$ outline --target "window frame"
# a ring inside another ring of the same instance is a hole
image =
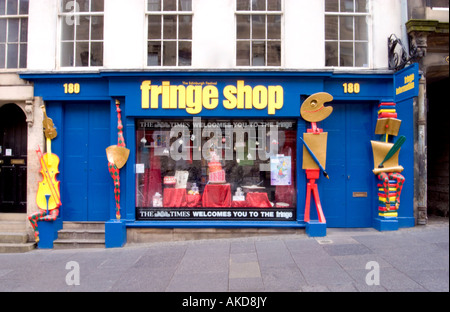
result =
[[[209,168],[210,162],[221,164],[221,168],[225,174],[225,184],[230,185],[231,201],[243,201],[232,197],[239,186],[242,190],[247,186],[260,184],[264,181],[265,190],[260,191],[267,194],[268,201],[289,204],[285,207],[274,206],[269,209],[281,209],[290,211],[295,218],[297,211],[298,197],[295,191],[298,185],[297,174],[297,149],[298,119],[286,117],[282,120],[290,124],[277,129],[277,140],[283,132],[284,141],[280,144],[270,144],[272,129],[268,129],[266,125],[251,126],[249,122],[254,123],[254,119],[242,117],[218,118],[213,117],[201,118],[201,127],[194,126],[197,121],[187,117],[174,117],[169,119],[162,117],[144,117],[135,119],[135,161],[140,169],[135,172],[134,202],[136,211],[143,209],[169,211],[184,211],[193,209],[203,211],[225,210],[229,211],[250,209],[263,210],[270,207],[263,206],[238,206],[230,205],[216,206],[202,205],[188,206],[181,205],[153,206],[153,195],[157,192],[164,196],[164,188],[171,188],[164,181],[164,177],[176,176],[176,171],[190,171],[186,186],[180,188],[186,190],[187,196],[192,183],[196,183],[203,203],[206,185],[215,183],[210,181]],[[270,164],[270,158],[288,157],[290,161],[288,179],[272,183],[272,175],[274,171]],[[189,159],[172,159],[174,152],[176,157],[181,156],[174,150],[179,149],[183,145],[184,153],[189,153]],[[280,119],[264,118],[257,120],[262,123],[278,123]],[[219,158],[215,160],[208,152],[213,148]],[[232,124],[236,122],[245,124],[236,128]],[[175,219],[155,218],[161,221],[172,221]],[[260,166],[265,164],[270,165],[262,171]],[[172,124],[183,124],[182,128],[178,128]],[[186,217],[183,221],[196,221]],[[152,174],[153,180],[144,177]],[[147,221],[138,217],[136,221]],[[242,132],[242,136],[238,136],[237,132]],[[198,155],[192,149],[198,149]],[[248,127],[253,128],[253,135]],[[231,137],[226,134],[231,130]],[[283,199],[283,194],[289,197]],[[213,217],[207,221],[214,221]],[[260,145],[261,140],[266,142]]]
[[[63,6],[64,0],[60,0],[58,8],[58,22],[57,43],[58,41],[57,50],[57,68],[80,70],[81,69],[99,69],[104,67],[104,58],[105,54],[104,45],[105,41],[104,36],[104,11],[95,11],[79,12],[75,11],[75,7],[71,12],[63,12]],[[78,43],[88,43],[88,65],[86,66],[81,65],[77,66],[76,63],[76,47]],[[89,17],[89,38],[87,39],[80,40],[76,38],[77,34],[77,28],[79,26],[75,20],[83,17]],[[73,44],[73,65],[62,65],[62,45],[64,42]],[[103,32],[101,40],[91,38],[92,30],[92,17],[102,17],[103,21]],[[102,65],[91,65],[91,49],[92,43],[102,43]],[[74,21],[73,39],[69,40],[63,40],[63,27],[62,23],[69,18]],[[94,1],[99,1],[97,0],[89,0],[89,5]]]
[[[0,71],[5,72],[21,70],[27,68],[28,56],[27,58],[28,48],[28,29],[29,7],[28,3],[27,8],[28,12],[25,14],[20,12],[21,9],[20,4],[20,0],[16,0],[17,5],[17,9],[16,14],[8,14],[8,10],[7,6],[9,1],[5,0],[4,14],[0,14],[0,20],[5,20],[5,42],[0,43],[5,45],[2,48],[4,52],[4,64],[1,64]],[[17,44],[17,66],[13,67],[8,67],[8,44]],[[18,19],[18,26],[17,41],[9,41],[9,30],[10,20]],[[22,41],[22,21],[26,19],[26,32],[24,35],[26,41]],[[24,58],[25,57],[23,66],[21,66],[21,58],[24,52]],[[21,46],[25,46],[25,50],[23,51],[22,50]]]
[[[284,9],[284,0],[280,0],[281,6],[280,11],[276,11],[268,10],[267,0],[265,0],[266,2],[265,10],[252,10],[251,6],[249,10],[238,10],[237,5],[237,1],[234,1],[235,9],[235,25],[234,29],[235,43],[234,58],[235,66],[241,68],[280,68],[284,66],[284,16],[285,18]],[[253,21],[252,17],[256,15],[265,15],[265,39],[253,39]],[[237,39],[238,16],[250,16],[250,22],[249,29],[250,33],[250,38],[242,39]],[[268,39],[268,16],[280,16],[280,39]],[[280,42],[280,65],[268,65],[268,42]],[[237,53],[238,51],[238,42],[245,42],[250,41],[249,61],[250,65],[238,65]],[[253,65],[253,41],[264,41],[265,52],[264,57],[264,65]]]
[[[367,0],[368,12],[332,12],[326,11],[326,0],[324,2],[324,50],[325,54],[324,65],[325,68],[348,69],[373,69],[373,57],[372,52],[373,36],[372,32],[373,26],[373,17],[372,0]],[[352,40],[345,40],[340,38],[341,33],[340,29],[341,25],[340,21],[340,17],[353,17],[352,22],[353,20],[352,30],[353,28]],[[341,51],[340,44],[343,43],[352,43],[353,52],[352,56],[353,66],[344,66],[340,64],[341,56]],[[338,60],[338,66],[334,65],[328,66],[326,63],[327,52],[325,47],[328,42],[336,42],[338,45],[338,52],[337,56]],[[338,39],[326,39],[326,29],[325,25],[327,16],[333,16],[338,17],[337,30]],[[367,40],[356,40],[355,36],[356,22],[355,24],[356,17],[365,17],[367,24]],[[367,66],[356,66],[356,50],[355,45],[358,43],[367,43]],[[355,7],[356,0],[353,0],[354,9]],[[340,6],[341,0],[339,0],[338,5]]]
[[[148,9],[150,0],[145,0],[145,42],[146,44],[144,60],[145,67],[150,68],[191,68],[193,59],[193,38],[194,36],[193,31],[194,11],[192,7],[190,11],[183,11],[179,10],[179,0],[176,0],[176,11],[164,11],[163,6],[164,0],[161,0],[161,7],[159,11],[151,11]],[[148,65],[148,46],[150,42],[158,42],[161,44],[160,57],[161,57],[159,65]],[[159,39],[149,39],[148,33],[149,23],[149,16],[161,16],[161,31]],[[176,16],[176,30],[175,39],[170,39],[164,38],[164,16]],[[180,16],[191,16],[191,39],[180,39],[179,34]],[[175,42],[175,48],[176,52],[175,59],[175,65],[164,65],[164,42]],[[191,54],[190,65],[180,65],[180,54],[179,48],[180,42],[190,42],[191,46]]]

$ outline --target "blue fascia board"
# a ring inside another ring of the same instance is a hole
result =
[[[219,71],[150,71],[128,72],[103,72],[100,74],[104,77],[118,78],[129,77],[203,77],[213,76],[224,77],[298,77],[317,77],[324,78],[332,76],[332,72],[312,72],[314,71],[303,72],[270,71],[223,71],[217,70]]]
[[[217,79],[226,81],[227,79],[270,80],[292,86],[291,90],[286,91],[287,101],[297,101],[292,92],[297,84],[301,84],[303,89],[298,91],[305,95],[325,90],[333,95],[335,100],[355,100],[356,98],[360,101],[379,101],[380,97],[387,98],[394,98],[394,74],[387,71],[355,71],[345,72],[316,70],[308,71],[256,70],[252,71],[246,70],[195,70],[173,71],[119,70],[105,70],[96,72],[21,72],[20,77],[35,83],[34,88],[35,96],[40,96],[46,101],[54,101],[107,100],[112,97],[132,95],[132,97],[138,97],[137,92],[129,93],[130,87],[134,87],[141,80],[161,80],[168,79],[172,80],[191,79]],[[64,83],[82,83],[82,94],[63,94],[62,89]],[[357,94],[344,93],[342,85],[348,82],[361,83],[361,93]],[[128,116],[141,116],[142,112],[125,111]],[[290,113],[283,114],[279,112],[278,117],[289,117]],[[373,85],[371,88],[363,88],[366,83]],[[373,89],[374,82],[378,89]]]
[[[75,79],[73,78],[81,79],[79,78],[86,79],[97,79],[103,77],[98,73],[75,72],[54,73],[56,72],[21,72],[23,73],[19,73],[19,77],[22,79],[34,81],[35,80],[39,80],[46,79],[50,80],[55,79]]]
[[[38,96],[42,96],[43,100],[45,101],[66,102],[73,102],[88,101],[92,102],[99,101],[110,101],[111,97],[104,95],[106,96],[89,96],[73,98],[69,98],[64,96],[50,96],[46,95],[36,94]]]
[[[189,70],[177,71],[147,71],[103,71],[95,73],[77,72],[23,72],[18,75],[23,79],[31,80],[44,79],[69,79],[76,78],[81,79],[104,78],[146,77],[183,77],[188,76],[192,77],[219,76],[223,77],[238,76],[249,77],[268,76],[273,77],[277,76],[316,77],[330,77],[334,74],[332,72],[314,71],[298,71],[300,72],[286,71],[222,71],[218,70],[204,71],[193,71]]]
[[[255,70],[250,71],[248,70],[243,71],[235,70],[204,70],[162,71],[164,70],[152,71],[143,70],[135,71],[116,71],[118,70],[109,71],[108,70],[96,72],[22,72],[19,74],[20,78],[28,80],[53,79],[74,79],[72,78],[83,79],[110,78],[139,77],[182,77],[186,76],[197,77],[203,77],[212,75],[222,77],[234,77],[238,76],[247,77],[257,77],[261,76],[270,77],[306,77],[329,78],[341,78],[343,79],[359,77],[363,78],[392,79],[393,73],[388,72],[366,71],[345,72],[320,70],[297,71]]]
[[[137,221],[131,220],[126,222],[126,227],[133,228],[147,227],[158,228],[229,228],[298,228],[302,228],[306,227],[306,223],[302,221]]]

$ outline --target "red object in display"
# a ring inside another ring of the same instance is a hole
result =
[[[164,179],[164,184],[167,185],[175,185],[176,183],[176,177],[174,176],[165,176]]]
[[[187,207],[191,208],[200,207],[201,207],[202,197],[201,195],[197,194],[187,194],[186,197]]]
[[[164,190],[163,199],[163,206],[166,207],[185,207],[187,206],[186,193],[186,189],[165,188]]]
[[[202,206],[205,207],[214,208],[227,207],[231,207],[231,189],[229,184],[207,184],[205,187],[202,198]]]
[[[232,201],[232,207],[235,208],[243,208],[247,207],[247,202],[245,201]]]
[[[272,206],[268,198],[267,193],[255,192],[253,193],[248,193],[246,196],[247,205],[248,207],[267,208],[272,208]]]
[[[222,166],[220,162],[210,162],[209,164],[208,162],[209,171],[212,172],[217,172],[222,170]]]
[[[161,176],[161,172],[160,169],[145,169],[143,187],[143,195],[144,193],[142,205],[144,207],[151,207],[152,205],[152,199],[153,195],[157,193],[157,192],[161,194],[162,192]]]

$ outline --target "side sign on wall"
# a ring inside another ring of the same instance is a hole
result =
[[[394,75],[395,101],[398,102],[413,97],[418,96],[419,84],[419,71],[418,62],[411,65],[398,72]]]

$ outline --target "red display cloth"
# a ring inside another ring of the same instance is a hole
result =
[[[162,192],[161,176],[161,172],[160,169],[147,169],[149,168],[145,169],[144,177],[144,181],[143,192],[144,196],[142,206],[145,207],[151,207],[152,205],[152,199],[153,195],[157,192],[161,194]]]
[[[275,199],[276,202],[281,202],[289,204],[290,207],[293,207],[296,193],[296,189],[291,185],[287,185],[289,186],[276,186]]]
[[[156,192],[162,194],[162,185],[161,172],[160,157],[154,155],[153,150],[150,154],[150,168],[145,169],[144,177],[143,196],[144,194],[142,205],[144,207],[152,207],[152,199]]]
[[[189,194],[186,195],[187,207],[192,207],[190,208],[197,207],[201,207],[201,204],[202,196],[198,194],[193,195]]]
[[[163,206],[166,207],[185,207],[187,206],[186,197],[186,189],[165,188],[164,190],[163,199]]]
[[[202,198],[202,203],[203,207],[208,207],[212,208],[219,207],[231,207],[231,189],[229,184],[207,184],[205,187]]]
[[[232,201],[232,207],[237,208],[243,208],[247,207],[247,202],[245,201]]]
[[[246,196],[247,206],[250,207],[268,208],[272,208],[272,206],[268,198],[267,193],[262,193],[256,192],[254,193],[248,193]]]

